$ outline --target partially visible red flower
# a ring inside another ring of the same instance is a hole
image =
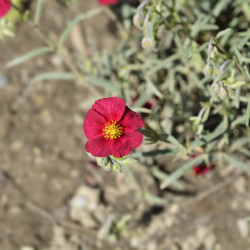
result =
[[[153,108],[157,104],[158,100],[158,98],[154,96],[148,100],[143,106],[143,108],[149,109],[149,110]],[[138,100],[138,97],[134,97],[132,100],[132,104],[133,106],[135,105],[137,100]],[[150,114],[144,113],[138,113],[144,118],[146,117]]]
[[[0,18],[4,16],[8,13],[11,8],[11,0],[0,0]]]
[[[136,130],[142,128],[143,124],[142,118],[136,113],[129,109],[126,105],[125,101],[116,97],[110,97],[97,100],[89,111],[87,112],[83,126],[86,136],[89,140],[85,145],[86,151],[90,153],[94,156],[101,157],[106,157],[110,155],[120,158],[130,153],[134,149],[138,147],[142,143],[143,137],[141,133]]]
[[[158,100],[158,98],[154,96],[148,100],[143,106],[143,108],[151,109],[157,104]],[[138,99],[138,97],[134,97],[132,100],[132,105],[136,105],[135,104]]]
[[[212,163],[211,163],[208,165],[207,166],[205,162],[201,163],[200,165],[193,167],[193,171],[195,175],[203,175],[210,171],[214,168],[215,165]],[[197,155],[193,155],[189,158],[193,158],[197,157]]]
[[[119,1],[117,0],[98,0],[99,4],[102,5],[112,5],[117,3]]]
[[[202,164],[193,168],[193,173],[194,171],[195,175],[203,175],[210,171],[211,170],[213,165],[211,164],[207,166],[208,165]]]

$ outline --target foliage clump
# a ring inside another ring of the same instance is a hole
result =
[[[250,5],[248,0],[229,1],[225,0],[215,1],[176,0],[171,1],[157,0],[144,0],[135,8],[125,1],[112,8],[113,12],[107,7],[101,7],[80,14],[70,21],[56,40],[47,39],[46,47],[38,48],[11,62],[7,66],[14,66],[24,61],[46,53],[55,53],[70,58],[70,66],[66,61],[67,72],[46,72],[34,77],[31,82],[50,79],[69,80],[75,81],[93,91],[92,86],[102,87],[105,91],[104,96],[121,96],[133,110],[141,113],[144,118],[145,128],[139,130],[146,138],[145,142],[152,143],[152,152],[141,152],[134,155],[143,163],[148,156],[156,158],[164,152],[178,159],[183,159],[187,162],[179,168],[163,181],[161,187],[165,188],[180,177],[188,170],[203,162],[217,164],[223,160],[235,166],[249,171],[250,143],[250,131],[249,127],[250,113],[250,31],[249,27]],[[106,13],[117,27],[118,41],[117,46],[111,54],[104,49],[97,49],[96,42],[87,37],[87,43],[93,52],[87,57],[83,57],[68,48],[66,41],[73,27],[79,23],[89,18],[95,18],[102,12]],[[165,142],[165,150],[159,150],[159,142]],[[37,16],[41,11],[41,1],[38,1]],[[118,10],[120,16],[116,16],[116,10]],[[38,21],[36,17],[36,23],[39,29]],[[194,154],[198,157],[192,158]]]

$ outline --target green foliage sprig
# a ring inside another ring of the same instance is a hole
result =
[[[139,130],[145,135],[146,141],[156,146],[151,152],[145,152],[135,155],[143,163],[146,156],[156,158],[170,152],[174,158],[187,160],[184,164],[164,180],[162,180],[161,188],[165,188],[177,180],[187,171],[202,161],[211,161],[215,164],[222,160],[232,164],[236,167],[249,171],[250,143],[250,131],[249,127],[250,113],[250,34],[249,23],[250,9],[248,0],[226,1],[228,0],[212,1],[178,0],[180,1],[145,0],[135,9],[125,3],[121,7],[121,23],[106,9],[95,9],[80,14],[69,22],[56,41],[48,41],[46,47],[39,48],[19,58],[9,62],[8,66],[14,66],[34,57],[47,53],[55,53],[70,58],[70,67],[66,62],[67,72],[47,72],[35,77],[31,82],[51,79],[68,80],[76,81],[86,87],[97,85],[105,90],[105,96],[122,96],[135,111],[140,112],[145,116],[144,120],[147,125],[144,130]],[[117,24],[119,41],[113,53],[98,49],[94,41],[87,39],[88,46],[92,48],[93,52],[88,58],[84,58],[71,51],[67,48],[66,42],[73,27],[86,19],[95,17],[101,13],[106,13]],[[167,150],[158,149],[159,143],[166,143]],[[190,160],[192,154],[199,154],[198,158]],[[152,102],[151,108],[147,108],[146,104]]]

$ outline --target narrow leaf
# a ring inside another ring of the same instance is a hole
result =
[[[232,164],[235,167],[241,169],[245,171],[250,171],[250,164],[242,161],[239,159],[235,157],[230,155],[224,154],[224,157],[228,163]]]
[[[43,0],[37,0],[36,10],[34,20],[34,25],[38,25],[38,23],[39,23],[42,11],[42,8]]]
[[[183,149],[184,151],[185,149],[185,148],[175,137],[170,134],[162,134],[160,135],[159,136],[159,140],[166,141],[166,142],[170,142],[179,148]]]
[[[161,185],[160,188],[163,189],[167,188],[168,186],[180,178],[190,169],[201,164],[203,160],[203,157],[201,156],[195,158],[190,160],[184,164],[175,171],[167,178],[165,180]]]
[[[220,2],[219,0],[213,9],[213,12],[212,12],[215,17],[218,17],[223,10],[224,8],[225,10],[227,6],[228,6],[231,1],[232,0],[221,0]]]
[[[37,48],[19,57],[18,57],[7,63],[6,67],[9,68],[17,65],[36,57],[41,55],[44,54],[51,52],[53,50],[49,47],[39,47],[41,48]]]
[[[133,107],[133,111],[138,113],[142,113],[149,114],[153,112],[149,109],[141,107]]]
[[[47,80],[58,80],[73,81],[75,80],[75,76],[71,73],[63,72],[46,72],[37,75],[32,79],[31,80],[31,84],[33,84],[40,81]]]
[[[191,145],[191,149],[205,145],[211,142],[223,134],[224,134],[224,133],[227,129],[225,127],[224,122],[221,122],[219,126],[211,133],[200,138],[194,141]]]
[[[96,8],[98,9],[94,9],[77,16],[71,21],[69,23],[66,28],[61,35],[58,44],[59,46],[63,46],[63,45],[65,41],[69,35],[74,26],[78,24],[81,21],[85,20],[94,16],[100,13],[104,9],[100,8]]]
[[[207,48],[208,43],[205,43],[191,53],[188,57],[189,59],[196,54],[201,52]]]
[[[227,29],[221,31],[217,33],[216,38],[219,38],[227,34],[232,32],[232,29],[231,28],[227,28]]]
[[[250,114],[250,98],[247,106],[246,119],[246,126],[248,127],[249,126]]]
[[[149,88],[152,92],[153,93],[159,98],[162,99],[163,97],[162,93],[160,92],[153,82],[154,81],[152,81],[148,78],[146,78],[146,80],[148,84]]]
[[[112,91],[118,91],[119,89],[115,86],[113,84],[110,80],[103,79],[96,76],[88,76],[85,78],[83,78],[87,81],[92,84],[96,86],[102,87],[107,90]]]

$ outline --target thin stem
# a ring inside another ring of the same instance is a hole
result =
[[[145,0],[138,6],[137,10],[139,13],[142,19],[144,19],[143,9],[145,6],[150,0]]]
[[[243,75],[245,79],[247,82],[248,83],[250,83],[250,79],[249,78],[240,64],[237,62],[236,65]]]
[[[118,29],[119,30],[123,32],[123,34],[127,35],[125,36],[128,37],[128,33],[127,32],[123,26],[117,18],[117,16],[107,7],[105,7],[104,10],[108,17],[117,25]]]
[[[146,15],[144,23],[146,32],[146,36],[147,38],[151,38],[150,30],[149,23],[149,17],[152,11],[153,10],[149,10],[147,13],[147,15]]]

